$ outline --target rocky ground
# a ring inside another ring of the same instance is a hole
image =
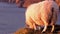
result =
[[[48,26],[48,28],[46,32],[42,33],[41,33],[42,29],[40,30],[35,30],[27,28],[22,28],[17,30],[14,34],[56,34],[60,34],[60,25],[55,25],[55,29],[54,32],[50,32],[51,26]]]
[[[30,5],[34,3],[37,3],[45,0],[0,0],[0,2],[4,2],[11,3],[11,4],[16,3],[17,7],[21,8],[19,7],[25,7],[26,8]],[[60,0],[55,0],[55,1],[60,7],[60,1],[59,3]]]

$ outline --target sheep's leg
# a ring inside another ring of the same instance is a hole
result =
[[[48,24],[47,20],[43,19],[42,19],[44,23],[44,30],[43,28],[42,33],[46,31],[48,26]]]
[[[47,30],[47,26],[45,25],[44,29],[41,31],[44,32]]]
[[[51,32],[55,31],[54,30],[54,25],[52,25],[52,29]]]
[[[37,29],[35,23],[33,23],[33,26],[36,31]]]
[[[31,20],[26,20],[27,29],[28,28],[34,29],[33,22],[32,24]]]
[[[37,30],[35,23],[32,19],[31,17],[26,17],[26,24],[29,26],[27,27],[35,30]]]
[[[41,28],[42,27],[38,27],[39,31]]]

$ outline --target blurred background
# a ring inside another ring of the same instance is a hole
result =
[[[25,25],[25,12],[27,7],[31,4],[43,1],[44,0],[0,0],[0,34],[10,34],[14,32],[20,28],[23,28]],[[60,15],[59,13],[57,24],[59,24],[60,25],[59,21],[60,23]],[[60,6],[60,0],[55,0],[55,3],[56,1],[59,6]]]
[[[16,4],[16,6],[20,8],[20,7],[24,7],[25,8],[29,6],[31,4],[43,1],[45,0],[0,0],[0,2],[4,2],[10,4]],[[54,0],[59,6],[60,6],[60,0]]]

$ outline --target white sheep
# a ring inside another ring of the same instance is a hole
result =
[[[50,1],[46,0],[44,1],[30,5],[27,9],[25,13],[26,19],[26,24],[30,27],[28,28],[35,29],[36,31],[37,27],[36,25],[43,26],[44,26],[44,30],[43,28],[42,32],[45,32],[47,28],[47,26],[51,25],[52,27],[51,33],[52,32],[54,31],[54,26],[57,20],[57,17],[59,9],[58,5],[53,1],[52,0]]]

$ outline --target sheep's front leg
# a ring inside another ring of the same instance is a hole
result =
[[[47,29],[47,25],[45,25],[44,30],[43,28],[42,33],[46,31]]]
[[[36,26],[37,27],[35,24],[36,23],[33,23],[34,30],[37,30]]]
[[[54,30],[54,25],[52,25],[52,29],[51,32],[55,31]]]
[[[43,28],[42,33],[46,31],[48,26],[48,22],[46,20],[42,19],[44,22],[44,30]]]

